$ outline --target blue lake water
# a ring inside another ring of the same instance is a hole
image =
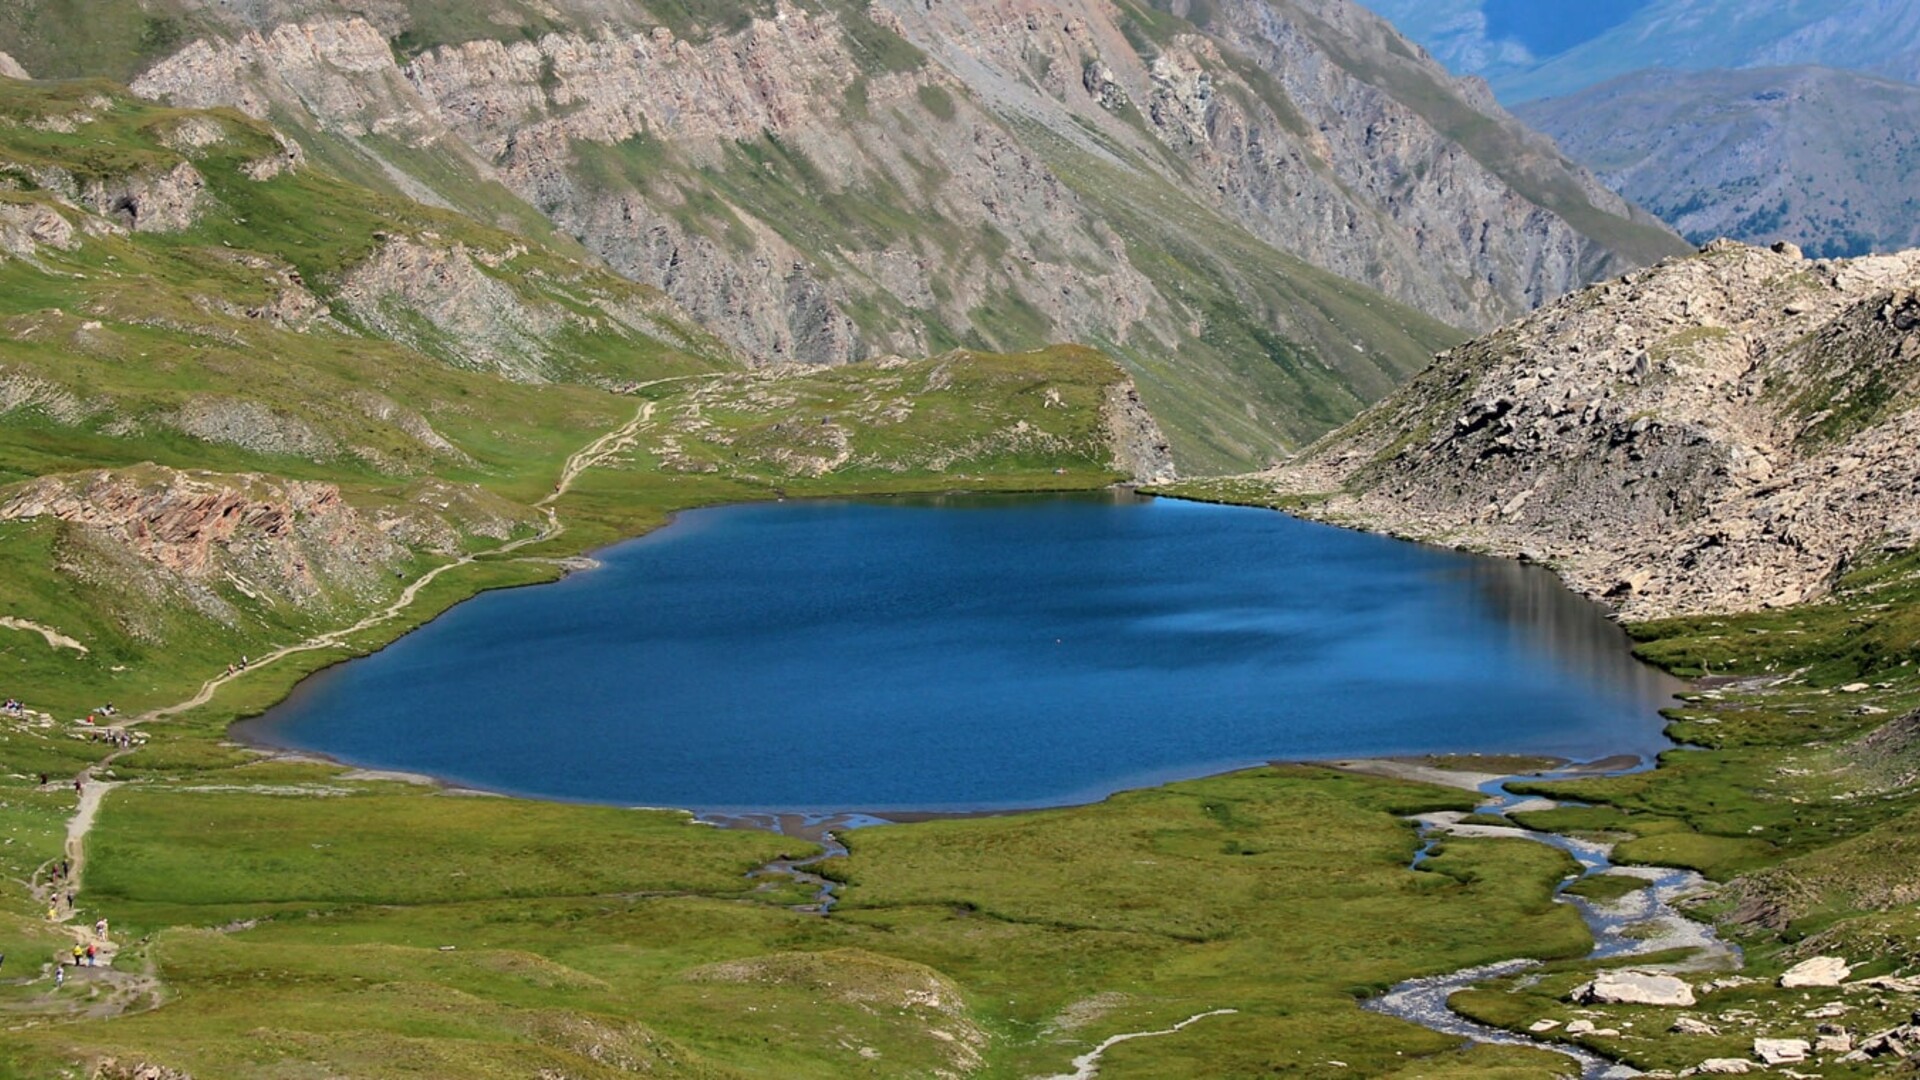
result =
[[[489,789],[560,798],[707,811],[925,811],[1028,807],[1091,801],[1117,790],[1274,760],[1461,751],[1550,754],[1580,760],[1620,754],[1651,755],[1666,746],[1657,712],[1676,685],[1629,658],[1622,633],[1542,570],[1305,523],[1268,511],[1104,494],[1060,497],[974,497],[753,504],[685,513],[670,527],[599,553],[603,566],[553,585],[484,594],[375,655],[321,673],[241,732],[254,740],[325,753],[356,764],[422,772]]]

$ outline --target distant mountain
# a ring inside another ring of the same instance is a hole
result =
[[[1546,5],[1505,0],[1363,0],[1455,72],[1485,76],[1503,101],[1511,103],[1568,94],[1643,68],[1685,70],[1818,64],[1920,83],[1920,7],[1909,0],[1616,0],[1602,4]]]
[[[1575,94],[1521,106],[1519,114],[1628,197],[1658,214],[1697,244],[1721,235],[1760,244],[1788,239],[1816,255],[1843,256],[1920,247],[1920,187],[1911,180],[1920,168],[1920,86],[1816,66],[1691,73],[1652,71],[1631,74]]]

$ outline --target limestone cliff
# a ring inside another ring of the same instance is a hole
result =
[[[1587,289],[1440,358],[1408,386],[1266,477],[1282,493],[1337,493],[1304,509],[1311,516],[1548,562],[1582,592],[1608,600],[1630,619],[1787,605],[1823,595],[1837,573],[1868,549],[1911,547],[1920,535],[1920,252],[1843,261],[1808,261],[1790,246],[1768,251],[1719,240],[1698,254]]]
[[[959,343],[1012,348],[1070,339],[1108,347],[1142,375],[1142,390],[1191,457],[1212,463],[1256,459],[1322,430],[1385,390],[1446,335],[1442,327],[1364,293],[1368,287],[1451,325],[1489,326],[1590,279],[1675,251],[1675,242],[1464,85],[1405,47],[1386,25],[1339,0],[1224,4],[1192,19],[1149,8],[1088,2],[799,4],[785,0],[699,21],[630,0],[540,16],[544,32],[463,37],[399,12],[355,14],[318,3],[203,12],[222,27],[148,68],[135,89],[181,105],[225,105],[308,124],[316,151],[369,170],[411,196],[473,209],[496,182],[626,275],[660,288],[722,337],[761,362],[837,363],[881,353],[926,354]]]

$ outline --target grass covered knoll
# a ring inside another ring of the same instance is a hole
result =
[[[1109,1034],[1160,1028],[1200,1012],[1231,1007],[1173,1037],[1130,1041],[1107,1055],[1103,1076],[1315,1075],[1336,1057],[1361,1076],[1404,1075],[1410,1059],[1431,1059],[1438,1075],[1473,1075],[1455,1041],[1356,1009],[1353,998],[1401,978],[1528,952],[1548,957],[1584,954],[1589,940],[1572,912],[1549,901],[1565,858],[1524,841],[1458,841],[1418,873],[1406,869],[1417,840],[1399,813],[1469,804],[1470,795],[1306,768],[1266,769],[1117,796],[1093,807],[857,831],[830,873],[844,880],[842,905],[827,920],[788,909],[804,898],[791,886],[746,871],[801,841],[701,827],[673,814],[471,797],[349,775],[329,766],[260,762],[146,781],[110,794],[94,837],[88,904],[138,940],[120,966],[152,965],[167,1002],[151,1012],[8,1031],[0,1043],[0,1072],[35,1078],[99,1056],[164,1063],[202,1076],[291,1077],[321,1069],[361,1076],[628,1076],[1050,1075]],[[46,998],[45,983],[5,990],[16,1001]],[[1519,1077],[1529,1059],[1496,1054]]]

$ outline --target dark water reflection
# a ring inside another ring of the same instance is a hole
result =
[[[604,567],[555,585],[481,596],[374,656],[314,678],[245,734],[366,764],[426,772],[488,788],[563,798],[720,811],[958,810],[1052,805],[1097,799],[1112,791],[1271,760],[1433,752],[1535,753],[1582,760],[1663,749],[1658,710],[1673,686],[1628,658],[1623,634],[1543,571],[1300,522],[1272,512],[1105,494],[1067,497],[981,497],[744,505],[685,514],[673,527],[602,553]]]
[[[1591,685],[1609,687],[1639,699],[1664,701],[1682,689],[1681,681],[1632,658],[1630,640],[1620,627],[1606,619],[1598,605],[1566,589],[1554,574],[1541,566],[1503,559],[1472,559],[1458,572],[1473,585],[1479,601],[1507,628],[1517,643],[1550,657],[1555,665]]]

